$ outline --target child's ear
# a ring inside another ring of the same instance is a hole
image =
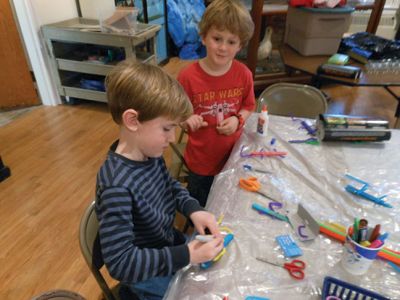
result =
[[[205,41],[204,43],[205,38],[204,34],[202,37],[201,35],[201,42],[204,47],[205,45]]]
[[[138,127],[139,123],[138,117],[138,113],[136,110],[132,109],[128,109],[123,112],[122,119],[124,126],[128,129],[132,131],[136,131]]]

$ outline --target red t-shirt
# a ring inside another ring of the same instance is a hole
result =
[[[253,79],[250,70],[243,64],[238,61],[234,60],[229,71],[223,75],[219,76],[212,76],[208,74],[203,70],[198,62],[194,63],[182,70],[178,76],[178,80],[183,86],[193,105],[194,113],[202,116],[204,120],[208,123],[208,127],[203,127],[194,132],[190,131],[187,145],[184,156],[190,170],[195,173],[201,175],[212,176],[218,174],[222,169],[228,158],[235,143],[240,136],[241,130],[238,131],[229,136],[219,134],[216,129],[217,124],[222,120],[236,114],[242,109],[252,111],[255,107],[255,100]]]

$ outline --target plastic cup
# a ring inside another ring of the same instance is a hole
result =
[[[341,261],[342,267],[348,272],[354,275],[361,275],[366,273],[376,257],[378,253],[384,246],[383,244],[378,248],[371,248],[365,247],[361,245],[352,239],[348,233],[346,239],[344,246],[344,252]]]

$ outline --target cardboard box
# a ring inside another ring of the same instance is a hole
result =
[[[301,54],[306,56],[315,55],[330,55],[336,53],[340,44],[341,39],[343,35],[349,28],[351,21],[351,14],[355,9],[348,7],[328,9],[329,8],[299,8],[289,7],[287,15],[286,24],[285,37],[284,41],[296,50]]]

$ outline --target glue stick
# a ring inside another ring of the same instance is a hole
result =
[[[259,114],[257,124],[257,133],[261,136],[267,136],[269,121],[269,119],[267,107],[265,104],[262,106],[262,110]]]

